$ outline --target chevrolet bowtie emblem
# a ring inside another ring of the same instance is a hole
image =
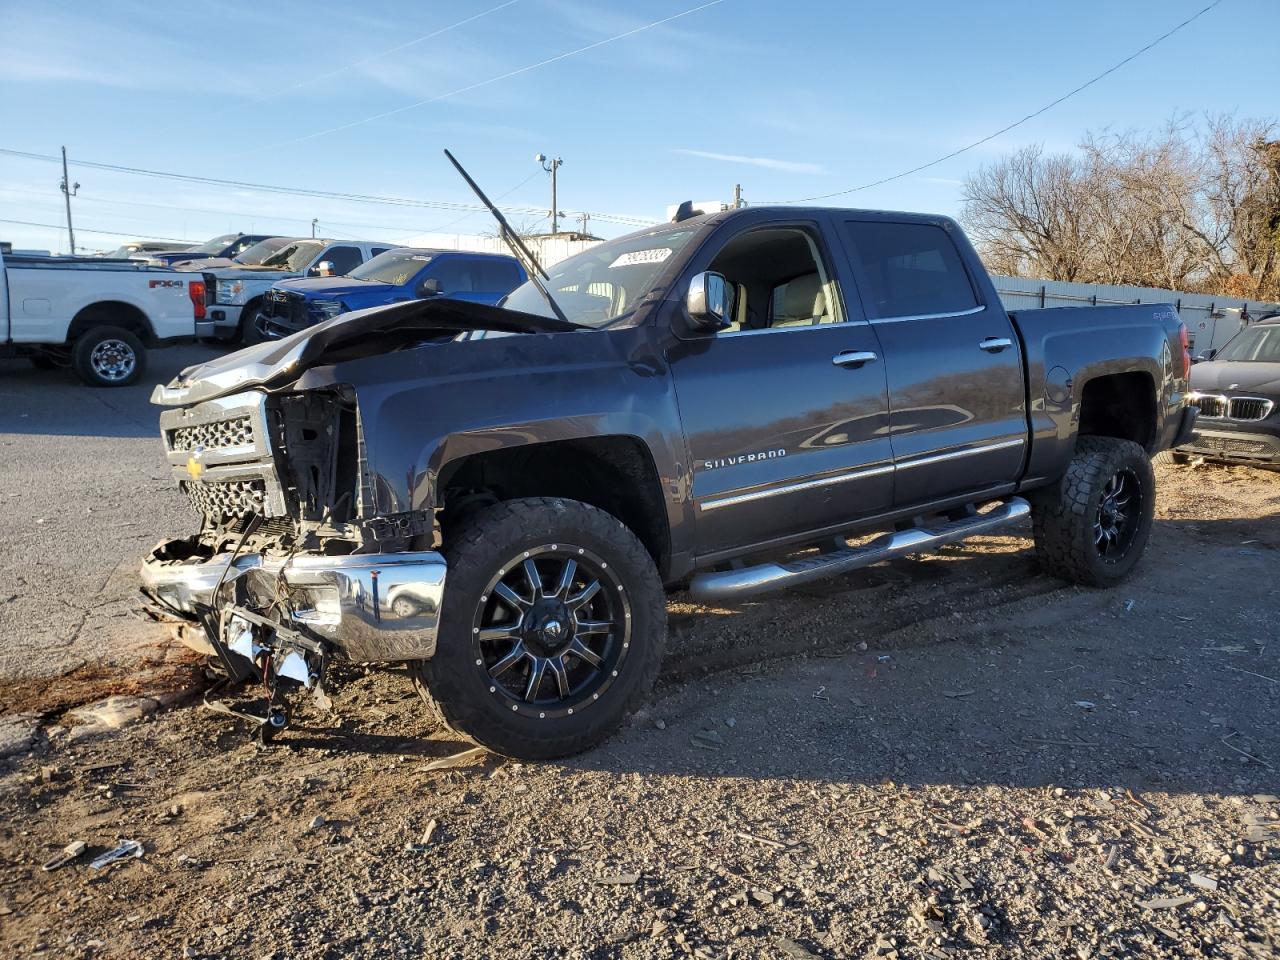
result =
[[[198,481],[203,473],[204,466],[201,460],[204,450],[203,445],[199,445],[194,448],[189,457],[186,466],[187,473],[191,480]]]

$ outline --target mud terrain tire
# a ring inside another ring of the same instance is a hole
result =
[[[1060,482],[1039,492],[1032,500],[1034,541],[1038,558],[1045,571],[1072,582],[1097,587],[1116,586],[1128,576],[1144,552],[1153,523],[1155,494],[1154,472],[1146,451],[1135,442],[1107,437],[1085,436],[1078,439],[1075,454]]]
[[[529,498],[503,502],[478,511],[452,531],[444,550],[448,566],[436,655],[414,664],[415,686],[439,718],[454,731],[499,754],[527,760],[553,759],[586,750],[608,737],[648,697],[661,664],[666,632],[665,594],[653,560],[633,532],[607,512],[581,502],[562,498]]]

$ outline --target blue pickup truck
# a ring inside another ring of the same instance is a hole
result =
[[[282,280],[274,285],[264,299],[259,321],[262,339],[278,339],[338,315],[365,308],[438,296],[493,306],[528,278],[518,260],[506,255],[407,247],[393,249],[374,257],[345,276]]]

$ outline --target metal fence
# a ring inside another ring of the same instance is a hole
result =
[[[992,280],[1007,310],[1053,307],[1070,307],[1148,303],[1169,303],[1175,306],[1188,328],[1193,347],[1198,352],[1219,348],[1247,321],[1280,310],[1279,304],[1153,288],[1089,284],[998,276],[993,276]]]

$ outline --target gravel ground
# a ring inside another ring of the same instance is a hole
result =
[[[566,762],[528,766],[481,756],[449,770],[431,764],[466,748],[432,726],[403,675],[351,671],[330,716],[308,705],[278,746],[255,749],[239,721],[193,707],[160,712],[115,734],[96,734],[52,710],[15,726],[18,751],[0,774],[0,954],[13,956],[430,957],[1275,957],[1280,949],[1280,652],[1274,586],[1280,537],[1280,475],[1236,468],[1164,468],[1152,550],[1132,582],[1110,593],[1068,587],[1037,572],[1024,531],[979,540],[754,603],[710,608],[673,597],[668,661],[655,701],[607,745]],[[149,454],[144,468],[146,524],[185,523]],[[97,871],[86,863],[121,839],[141,840],[143,854]],[[81,859],[52,873],[39,866],[74,839],[89,845]],[[114,544],[87,587],[97,590],[107,566],[147,543]],[[9,624],[5,642],[39,645]],[[77,526],[70,513],[50,511],[50,522]]]

